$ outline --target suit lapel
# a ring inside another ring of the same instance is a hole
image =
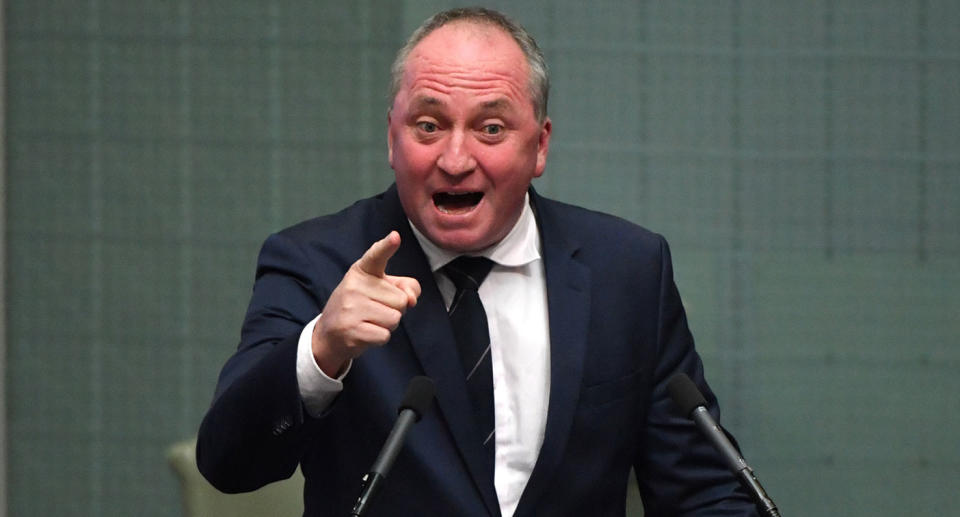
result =
[[[551,351],[550,388],[549,405],[544,440],[537,462],[517,507],[516,516],[532,514],[538,499],[549,485],[553,475],[561,461],[568,441],[579,396],[587,341],[588,317],[590,310],[590,270],[574,258],[580,246],[563,235],[563,229],[550,202],[541,198],[531,189],[531,193],[540,231],[547,290]]]
[[[384,196],[384,218],[388,228],[396,229],[401,235],[401,247],[388,263],[387,274],[409,276],[417,279],[421,286],[421,295],[416,306],[407,311],[401,321],[401,328],[405,333],[426,375],[437,383],[437,404],[442,417],[446,422],[464,462],[490,514],[499,517],[499,505],[492,480],[494,466],[482,449],[482,440],[470,408],[470,402],[452,331],[442,298],[427,260],[408,224],[394,186]]]

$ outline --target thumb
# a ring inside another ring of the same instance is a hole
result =
[[[386,267],[389,260],[399,248],[401,241],[399,234],[395,231],[391,231],[387,236],[373,244],[355,264],[359,269],[368,274],[379,277],[384,277]]]

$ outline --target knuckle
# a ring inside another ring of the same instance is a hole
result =
[[[406,293],[402,291],[399,291],[394,293],[391,297],[390,304],[391,308],[395,310],[400,310],[406,307],[408,299],[408,297]]]
[[[387,321],[390,327],[394,329],[398,326],[402,318],[402,313],[398,310],[392,310],[388,316]]]

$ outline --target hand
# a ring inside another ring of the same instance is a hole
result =
[[[371,346],[380,346],[389,341],[392,332],[399,324],[401,318],[407,309],[416,305],[421,289],[418,281],[412,277],[392,276],[384,273],[389,260],[399,248],[401,240],[397,232],[393,231],[384,238],[374,243],[349,269],[328,300],[313,330],[312,337],[312,351],[318,365],[329,377],[337,377],[349,361],[359,356]]]

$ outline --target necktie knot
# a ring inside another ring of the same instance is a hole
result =
[[[491,260],[485,257],[473,256],[460,256],[442,268],[443,272],[451,279],[458,291],[465,290],[471,290],[476,291],[479,287],[492,268],[494,264]]]

